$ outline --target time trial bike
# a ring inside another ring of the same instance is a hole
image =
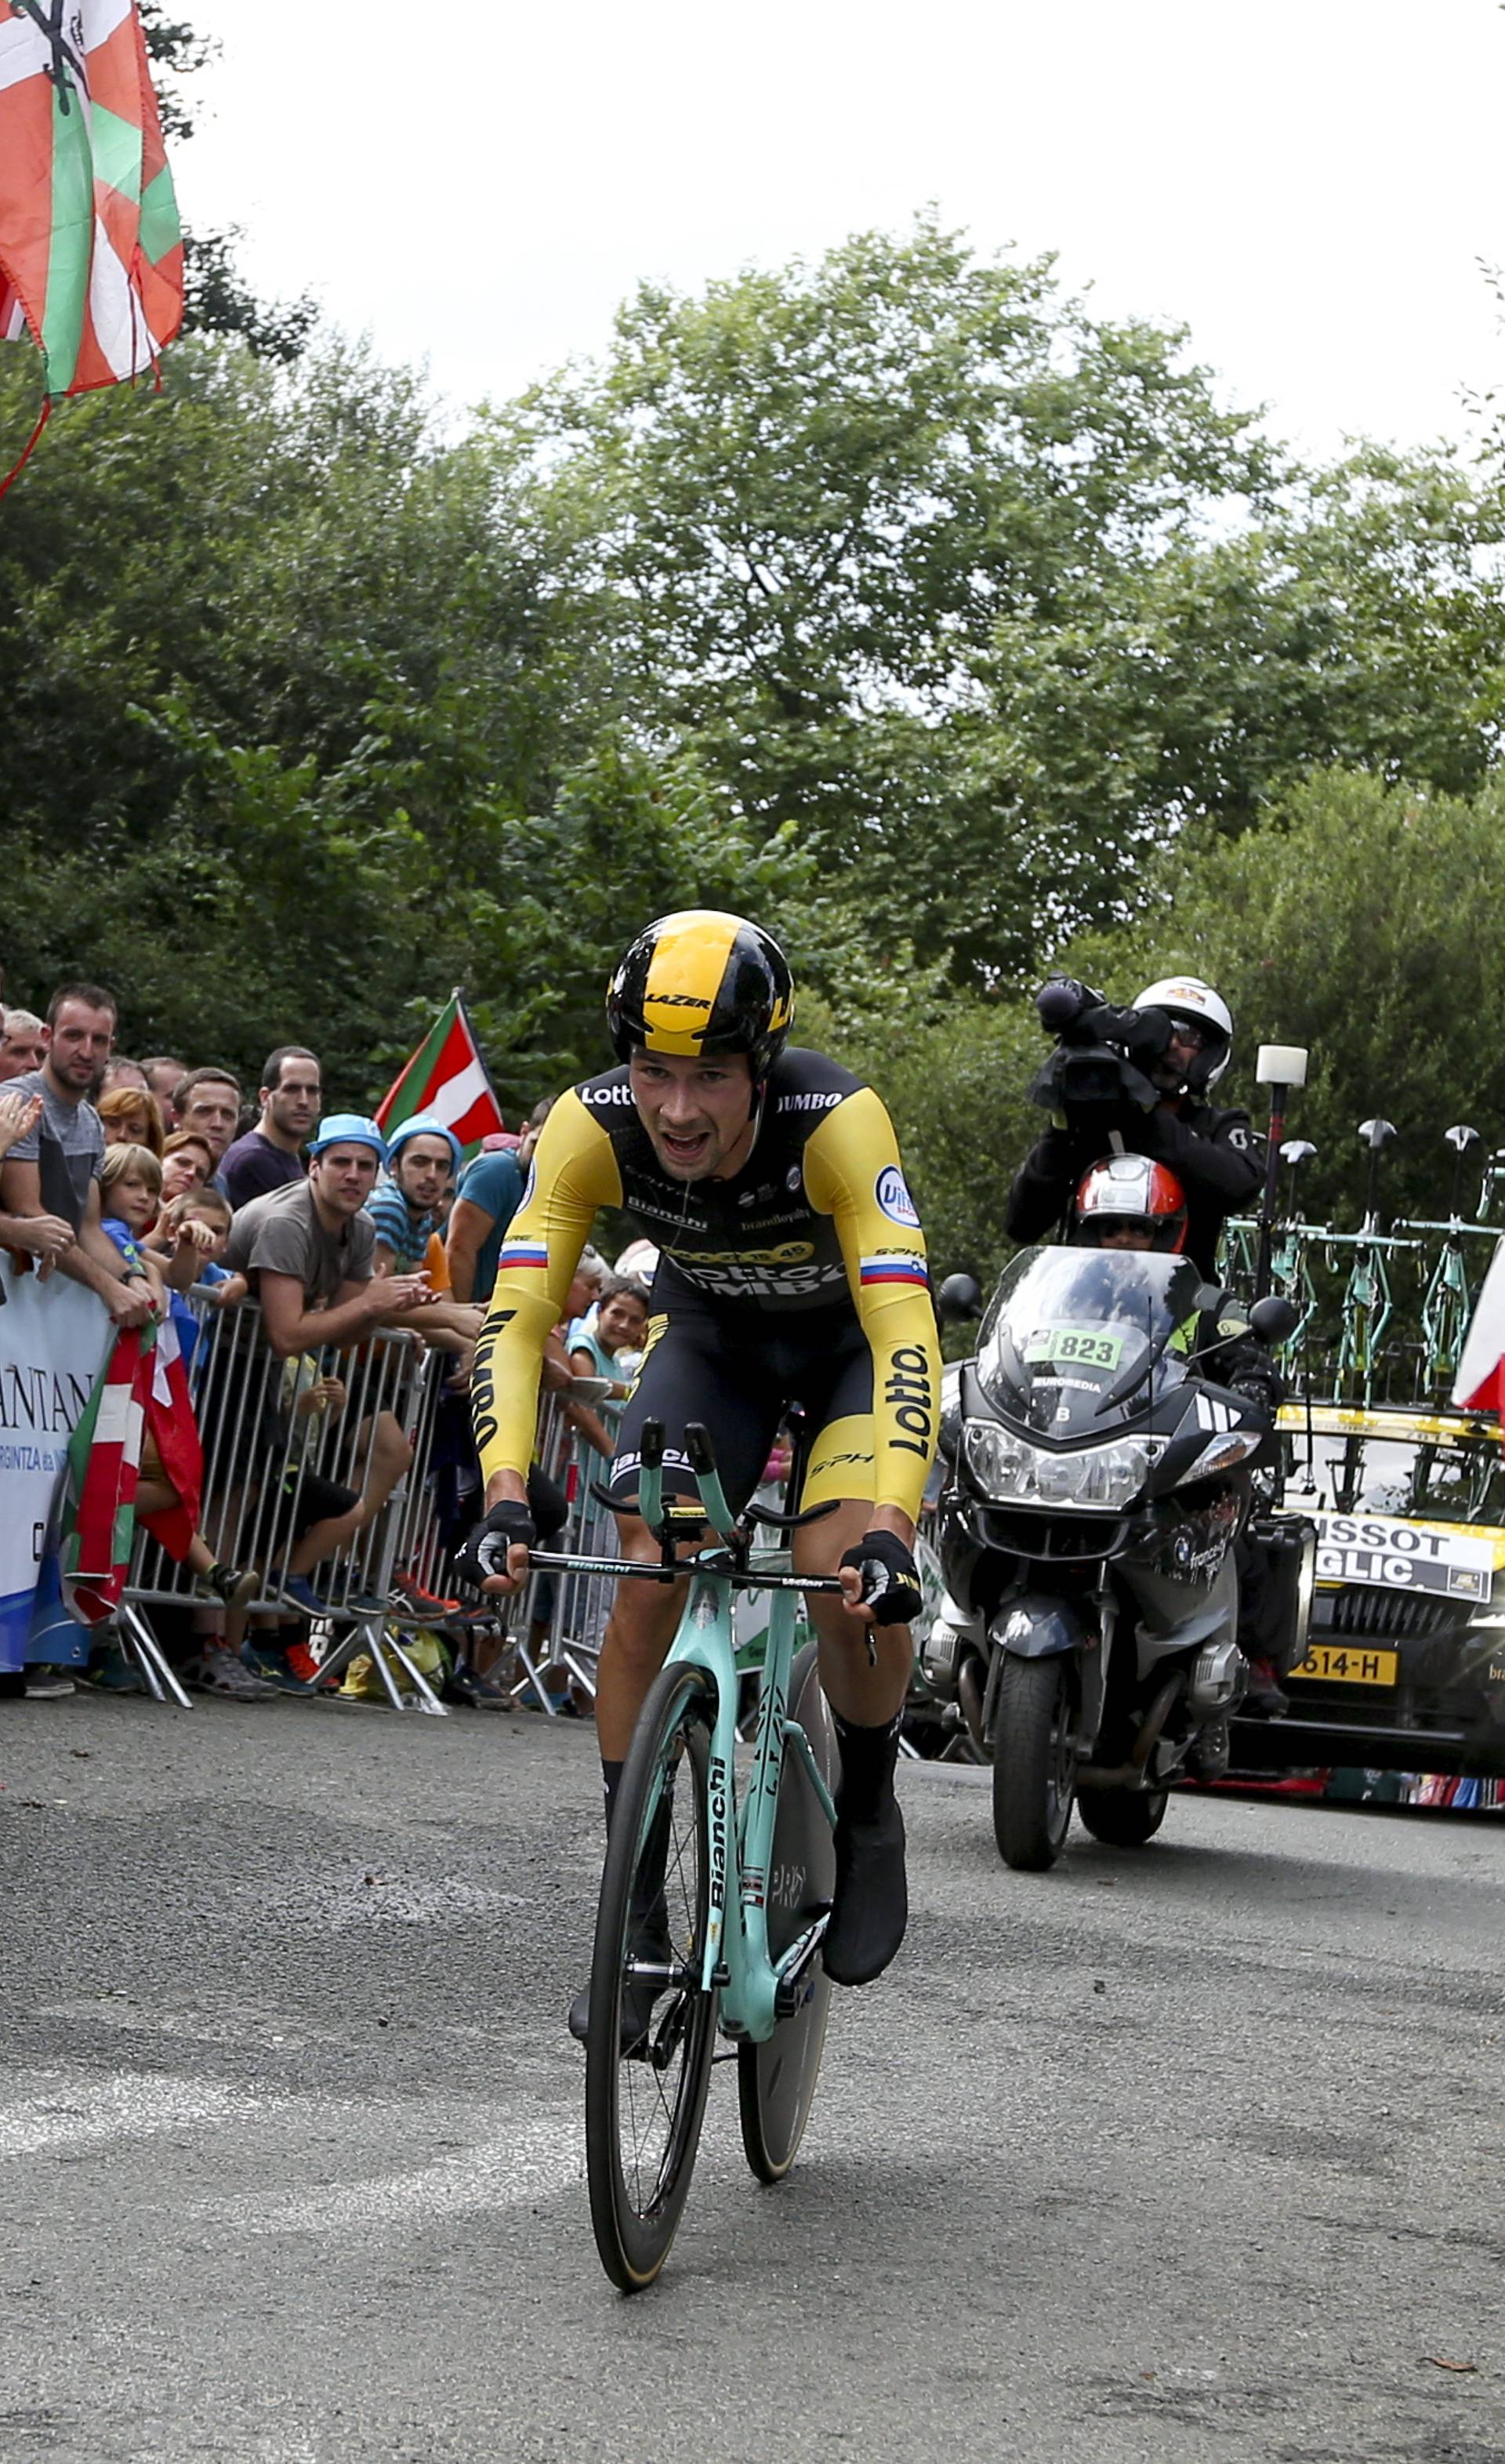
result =
[[[698,1487],[698,1503],[664,1497],[664,1427],[644,1425],[638,1512],[660,1546],[660,1562],[591,1560],[592,1573],[688,1585],[674,1643],[642,1707],[616,1799],[600,1890],[590,1981],[586,2062],[587,2171],[593,2230],[605,2273],[624,2294],[643,2289],[660,2274],[680,2220],[695,2162],[713,2062],[736,2058],[743,2149],[756,2177],[773,2184],[789,2172],[805,2128],[821,2060],[831,1987],[820,1961],[835,1879],[834,1793],[840,1759],[811,1641],[796,1651],[798,1595],[840,1592],[837,1579],[794,1575],[785,1551],[755,1550],[760,1529],[785,1534],[833,1509],[777,1513],[754,1505],[734,1519],[717,1475],[710,1437],[698,1423],[686,1428],[685,1450]],[[760,1696],[745,1771],[737,1771],[739,1670],[731,1609],[739,1589],[770,1594]],[[568,1572],[578,1559],[534,1551],[533,1564]]]

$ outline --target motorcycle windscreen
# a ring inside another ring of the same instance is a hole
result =
[[[1057,1439],[1102,1437],[1116,1420],[1141,1418],[1170,1382],[1179,1382],[1195,1334],[1201,1278],[1190,1261],[1179,1256],[1080,1248],[1039,1248],[1024,1251],[1003,1271],[981,1327],[976,1363],[980,1384],[994,1405],[1034,1431]],[[1117,1407],[1102,1408],[1114,1393],[1120,1397]]]

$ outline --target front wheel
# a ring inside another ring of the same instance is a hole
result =
[[[1123,1847],[1145,1846],[1161,1827],[1169,1795],[1167,1791],[1083,1790],[1078,1801],[1078,1811],[1084,1826],[1093,1837],[1104,1844]]]
[[[1076,1753],[1070,1663],[1065,1655],[1058,1653],[1042,1659],[1006,1657],[1000,1676],[992,1743],[992,1815],[996,1841],[1001,1858],[1014,1870],[1043,1871],[1055,1864],[1066,1840],[1075,1795]]]
[[[696,2155],[714,2050],[717,1994],[703,1988],[710,1880],[709,1745],[714,1697],[704,1672],[679,1663],[662,1671],[643,1704],[618,1792],[599,1903],[586,2041],[586,2156],[592,2224],[602,2265],[618,2288],[630,2294],[653,2282],[667,2255],[686,2199]]]
[[[741,2131],[748,2163],[759,2180],[774,2184],[788,2172],[799,2145],[815,2092],[823,2047],[832,1986],[818,1958],[804,1978],[805,1998],[798,2010],[777,2023],[767,2040],[738,2046],[738,2076]],[[776,1962],[832,1900],[835,1884],[835,1850],[831,1825],[801,1759],[786,1747],[781,1771],[766,1900],[770,1958]],[[789,1717],[804,1729],[828,1790],[834,1796],[839,1768],[835,1735],[818,1678],[817,1645],[812,1641],[794,1661],[788,1695]]]

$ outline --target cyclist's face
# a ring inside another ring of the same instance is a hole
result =
[[[629,1081],[634,1101],[661,1165],[674,1178],[688,1182],[735,1172],[745,1160],[753,1141],[751,1066],[745,1054],[711,1060],[652,1054],[639,1048],[632,1053]]]

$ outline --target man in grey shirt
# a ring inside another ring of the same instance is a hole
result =
[[[426,1275],[374,1278],[375,1225],[362,1210],[386,1152],[377,1124],[355,1114],[326,1115],[310,1146],[309,1177],[252,1199],[233,1217],[224,1262],[231,1270],[245,1273],[261,1306],[268,1342],[276,1356],[287,1358],[312,1348],[353,1343],[376,1322],[421,1302],[427,1288]]]
[[[375,1276],[375,1225],[362,1210],[385,1155],[385,1142],[376,1123],[356,1114],[326,1115],[310,1146],[309,1177],[251,1199],[232,1219],[224,1263],[246,1276],[260,1309],[265,1340],[276,1359],[287,1360],[356,1344],[380,1322],[416,1309],[418,1325],[428,1287],[426,1275]],[[355,1435],[348,1464],[336,1481],[304,1472],[290,1498],[291,1524],[276,1545],[292,1542],[280,1578],[282,1597],[309,1615],[323,1606],[306,1581],[314,1567],[349,1543],[379,1513],[411,1462],[411,1446],[391,1411],[380,1410],[362,1419]],[[347,1400],[340,1379],[325,1375],[319,1382],[320,1412],[338,1419]],[[311,1502],[316,1520],[298,1509],[303,1499]]]
[[[0,1203],[6,1245],[29,1249],[47,1270],[54,1265],[96,1292],[120,1327],[141,1326],[152,1315],[151,1288],[139,1265],[132,1265],[102,1230],[98,1177],[104,1143],[99,1116],[86,1097],[109,1058],[116,1023],[115,1000],[99,987],[70,983],[53,994],[46,1019],[47,1052],[41,1068],[10,1081],[9,1092],[42,1097],[42,1113],[33,1128],[13,1146],[0,1166]]]

